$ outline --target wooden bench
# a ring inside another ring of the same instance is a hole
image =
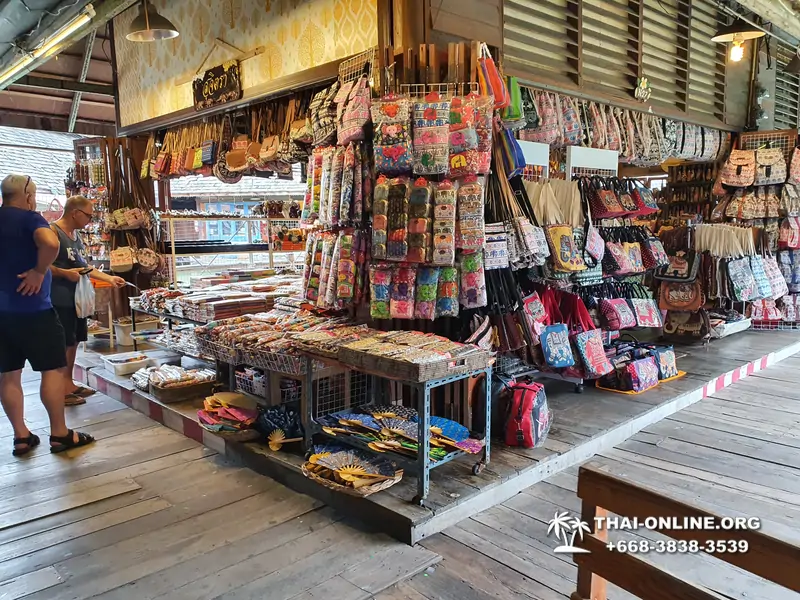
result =
[[[666,496],[657,490],[635,482],[618,467],[614,469],[600,462],[591,462],[579,468],[578,495],[582,502],[582,519],[591,530],[580,539],[578,535],[573,545],[590,553],[574,554],[574,560],[578,566],[577,589],[570,600],[606,600],[606,585],[607,581],[644,600],[727,600],[726,596],[682,578],[680,574],[668,572],[645,559],[646,555],[608,549],[608,531],[596,525],[596,518],[604,518],[611,514],[621,517],[636,518],[642,524],[647,517],[679,519],[683,523],[685,518],[714,518],[718,524],[729,518],[760,518],[760,530],[745,529],[741,530],[653,529],[675,540],[697,541],[702,545],[708,541],[748,542],[748,552],[721,552],[709,553],[721,560],[796,592],[800,592],[800,548],[795,531],[789,531],[766,520],[770,515],[744,515],[695,500],[691,502]],[[703,482],[698,481],[698,497],[702,495]],[[794,543],[783,538],[794,538]]]

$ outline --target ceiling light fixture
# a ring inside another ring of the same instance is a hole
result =
[[[766,33],[740,18],[736,18],[732,23],[718,30],[710,40],[716,42],[733,42],[738,40],[745,41],[762,37],[766,35]]]
[[[74,33],[92,21],[96,14],[91,4],[85,7],[82,12],[51,35],[45,39],[43,43],[32,51],[23,55],[0,75],[0,90],[15,76],[38,59],[48,57],[61,50],[62,43]]]
[[[176,27],[167,19],[159,14],[155,8],[149,6],[147,0],[143,0],[137,16],[131,24],[126,39],[135,42],[151,42],[178,37],[180,34]]]

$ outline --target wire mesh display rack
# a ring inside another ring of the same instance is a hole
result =
[[[320,416],[332,414],[348,409],[355,409],[379,403],[388,404],[385,400],[387,384],[398,383],[412,391],[418,400],[418,434],[419,446],[416,459],[393,453],[390,459],[407,472],[417,476],[417,493],[411,502],[422,505],[430,490],[430,471],[466,454],[461,451],[450,452],[443,460],[431,461],[430,454],[431,395],[435,389],[470,378],[484,376],[485,404],[483,430],[485,444],[482,456],[473,468],[473,474],[478,475],[490,461],[491,395],[492,366],[460,374],[423,382],[397,381],[386,376],[357,370],[335,363],[343,372],[329,378],[313,381],[313,375],[307,375],[306,387],[313,391],[305,406],[304,417],[305,443],[307,451],[312,451],[314,434],[330,437],[336,441],[373,453],[367,442],[356,437],[344,435],[330,436],[315,419]],[[388,452],[381,455],[387,458]],[[309,367],[306,373],[312,373]],[[308,361],[314,360],[309,356]]]

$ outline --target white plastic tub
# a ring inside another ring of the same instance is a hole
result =
[[[131,336],[132,328],[132,324],[128,323],[126,324],[114,323],[114,328],[115,340],[118,345],[125,346],[133,346],[134,342]],[[160,328],[160,324],[159,320],[138,321],[137,319],[136,328],[137,331],[150,330],[154,330]]]
[[[102,359],[106,369],[118,376],[128,375],[134,373],[141,368],[152,366],[152,360],[140,352],[134,352],[103,356]],[[127,362],[115,362],[139,356],[145,357],[140,360],[135,360]]]

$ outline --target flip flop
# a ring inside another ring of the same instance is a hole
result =
[[[72,393],[73,394],[82,398],[86,398],[97,393],[97,390],[84,386],[78,385]]]
[[[65,396],[65,406],[73,406],[82,405],[86,403],[86,399],[75,394],[69,394]]]
[[[74,434],[77,433],[70,429],[67,436],[60,437],[58,436],[50,436],[51,445],[50,450],[51,453],[60,453],[68,450],[85,446],[94,442],[96,440],[91,435],[81,432],[77,432],[78,439],[77,443],[74,439]],[[58,445],[53,446],[54,443]]]
[[[13,443],[14,447],[12,455],[19,457],[28,454],[34,448],[40,444],[40,439],[36,434],[30,433],[29,437],[21,438],[14,438]],[[17,445],[26,445],[26,448],[16,448]]]

